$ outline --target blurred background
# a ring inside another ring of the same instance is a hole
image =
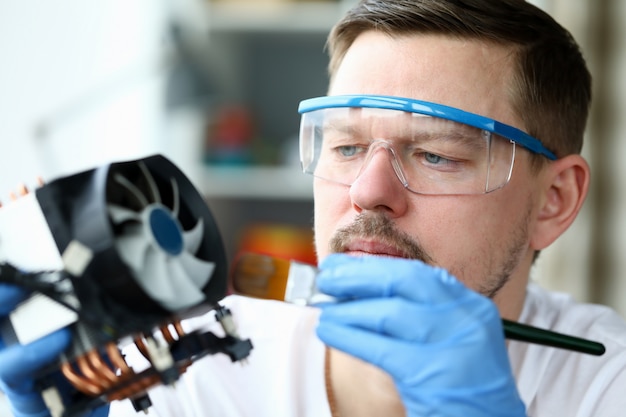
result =
[[[323,49],[328,30],[355,0],[111,0],[87,3],[81,0],[0,0],[0,199],[4,204],[21,183],[32,189],[40,176],[45,181],[110,162],[161,153],[175,161],[205,196],[219,223],[230,258],[243,249],[263,250],[311,262],[312,189],[310,178],[300,173],[297,153],[298,103],[301,99],[325,94],[327,58]],[[593,167],[592,193],[575,225],[551,248],[543,252],[535,268],[534,278],[548,287],[571,293],[576,299],[608,304],[626,316],[626,252],[626,165],[621,158],[626,157],[626,76],[626,2],[619,0],[533,0],[571,31],[582,47],[594,77],[594,104],[584,152]]]

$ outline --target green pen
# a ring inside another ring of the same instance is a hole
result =
[[[549,330],[547,330],[508,320],[502,320],[505,337],[509,339],[548,346],[599,356],[605,354],[605,347],[603,344],[585,339],[559,333]]]

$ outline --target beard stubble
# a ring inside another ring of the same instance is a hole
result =
[[[329,242],[330,253],[342,253],[347,251],[352,240],[359,239],[371,239],[393,247],[405,258],[418,260],[430,265],[437,266],[434,257],[429,254],[415,238],[397,228],[392,220],[384,212],[361,212],[352,223],[336,231]],[[493,298],[510,279],[513,271],[519,263],[527,241],[528,233],[527,225],[529,213],[527,213],[513,233],[511,241],[504,259],[489,272],[487,277],[473,281],[479,283],[476,291],[489,298]]]

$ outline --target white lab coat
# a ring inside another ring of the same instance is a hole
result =
[[[230,296],[225,301],[238,323],[241,336],[252,340],[254,348],[246,365],[233,364],[226,356],[221,354],[205,357],[191,366],[174,388],[161,386],[151,390],[153,404],[147,416],[155,417],[330,417],[324,379],[324,347],[314,334],[319,311],[313,308],[293,306],[285,303]],[[607,307],[576,303],[569,296],[545,291],[534,284],[529,284],[527,298],[520,321],[533,325],[598,341],[605,344],[607,353],[599,357],[509,340],[509,354],[520,394],[525,403],[530,417],[620,417],[626,415],[626,322]],[[138,417],[127,400],[112,404],[110,417]],[[219,334],[219,326],[209,314],[185,323],[189,327],[202,326],[215,329]],[[143,359],[131,349],[129,359],[139,362]]]

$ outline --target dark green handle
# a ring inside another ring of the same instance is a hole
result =
[[[605,353],[605,348],[603,344],[585,339],[567,335],[507,320],[502,319],[505,337],[509,339],[544,345],[559,348],[600,356]]]

